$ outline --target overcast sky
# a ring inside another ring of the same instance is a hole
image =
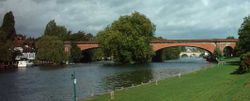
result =
[[[155,35],[170,39],[196,39],[219,38],[224,38],[228,36],[233,36],[237,37],[238,30],[244,18],[250,14],[250,0],[0,0],[0,22],[1,24],[5,13],[9,11],[13,12],[15,17],[17,33],[21,33],[33,37],[41,36],[47,23],[54,18],[57,24],[66,26],[70,30],[74,32],[81,30],[95,35],[96,33],[104,28],[122,15],[128,15],[135,11],[137,11],[147,16],[156,26],[156,30]]]

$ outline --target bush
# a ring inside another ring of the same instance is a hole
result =
[[[246,53],[241,56],[239,70],[238,68],[239,73],[244,73],[249,72],[250,68],[250,52],[248,52]]]

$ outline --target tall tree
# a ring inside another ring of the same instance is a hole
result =
[[[155,29],[155,25],[144,15],[139,13],[140,12],[135,12],[131,14],[133,15],[122,16],[117,20],[115,21],[103,31],[99,32],[97,35],[97,39],[100,44],[101,47],[105,54],[111,55],[114,57],[114,61],[120,63],[142,63],[149,62],[151,59],[154,53],[151,48],[150,43],[150,42],[153,37]]]
[[[68,40],[69,34],[69,33],[65,27],[63,26],[57,25],[55,21],[56,20],[51,20],[46,26],[44,33],[44,35],[52,36],[56,36],[62,40],[64,40],[62,41]]]
[[[245,16],[243,23],[242,23],[238,33],[239,37],[238,43],[237,44],[237,48],[238,54],[242,54],[250,51],[250,16],[246,17]]]
[[[44,61],[49,62],[55,64],[59,64],[67,60],[67,56],[65,52],[64,51],[64,45],[63,41],[61,41],[58,37],[54,36],[44,36],[40,38],[36,44],[37,52],[36,59],[40,61]]]
[[[8,63],[12,61],[14,61],[13,58],[14,56],[12,52],[13,46],[13,39],[14,39],[16,35],[15,26],[15,22],[14,17],[11,11],[7,13],[6,13],[3,20],[2,26],[0,28],[0,63]]]
[[[11,11],[7,13],[6,13],[3,20],[2,26],[1,26],[0,30],[5,32],[7,39],[9,39],[13,40],[16,35],[15,24],[15,20],[12,12]]]

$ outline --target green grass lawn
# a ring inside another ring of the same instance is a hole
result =
[[[117,91],[115,93],[115,99],[111,101],[250,101],[250,73],[245,74],[241,75],[234,74],[230,74],[238,68],[238,57],[233,59],[226,59],[227,64],[218,66],[217,64],[211,68],[204,69],[199,71],[184,75],[180,78],[176,77],[166,79],[161,81],[160,80],[157,86],[153,83],[137,87],[131,88],[127,90]],[[93,101],[110,101],[110,94],[104,94],[104,95],[92,97],[86,100]]]

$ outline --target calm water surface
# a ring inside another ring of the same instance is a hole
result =
[[[142,65],[115,65],[110,62],[98,62],[82,64],[77,64],[69,65],[62,67],[29,67],[25,69],[18,69],[14,71],[4,72],[0,72],[0,101],[72,101],[73,85],[71,78],[71,74],[75,71],[77,80],[77,94],[78,98],[85,98],[93,94],[101,94],[116,88],[123,87],[127,87],[132,85],[132,84],[136,85],[142,82],[147,82],[151,80],[160,80],[169,77],[173,76],[179,73],[186,73],[195,71],[205,67],[211,64],[200,58],[182,58],[182,59],[166,61],[161,63],[153,63]]]

